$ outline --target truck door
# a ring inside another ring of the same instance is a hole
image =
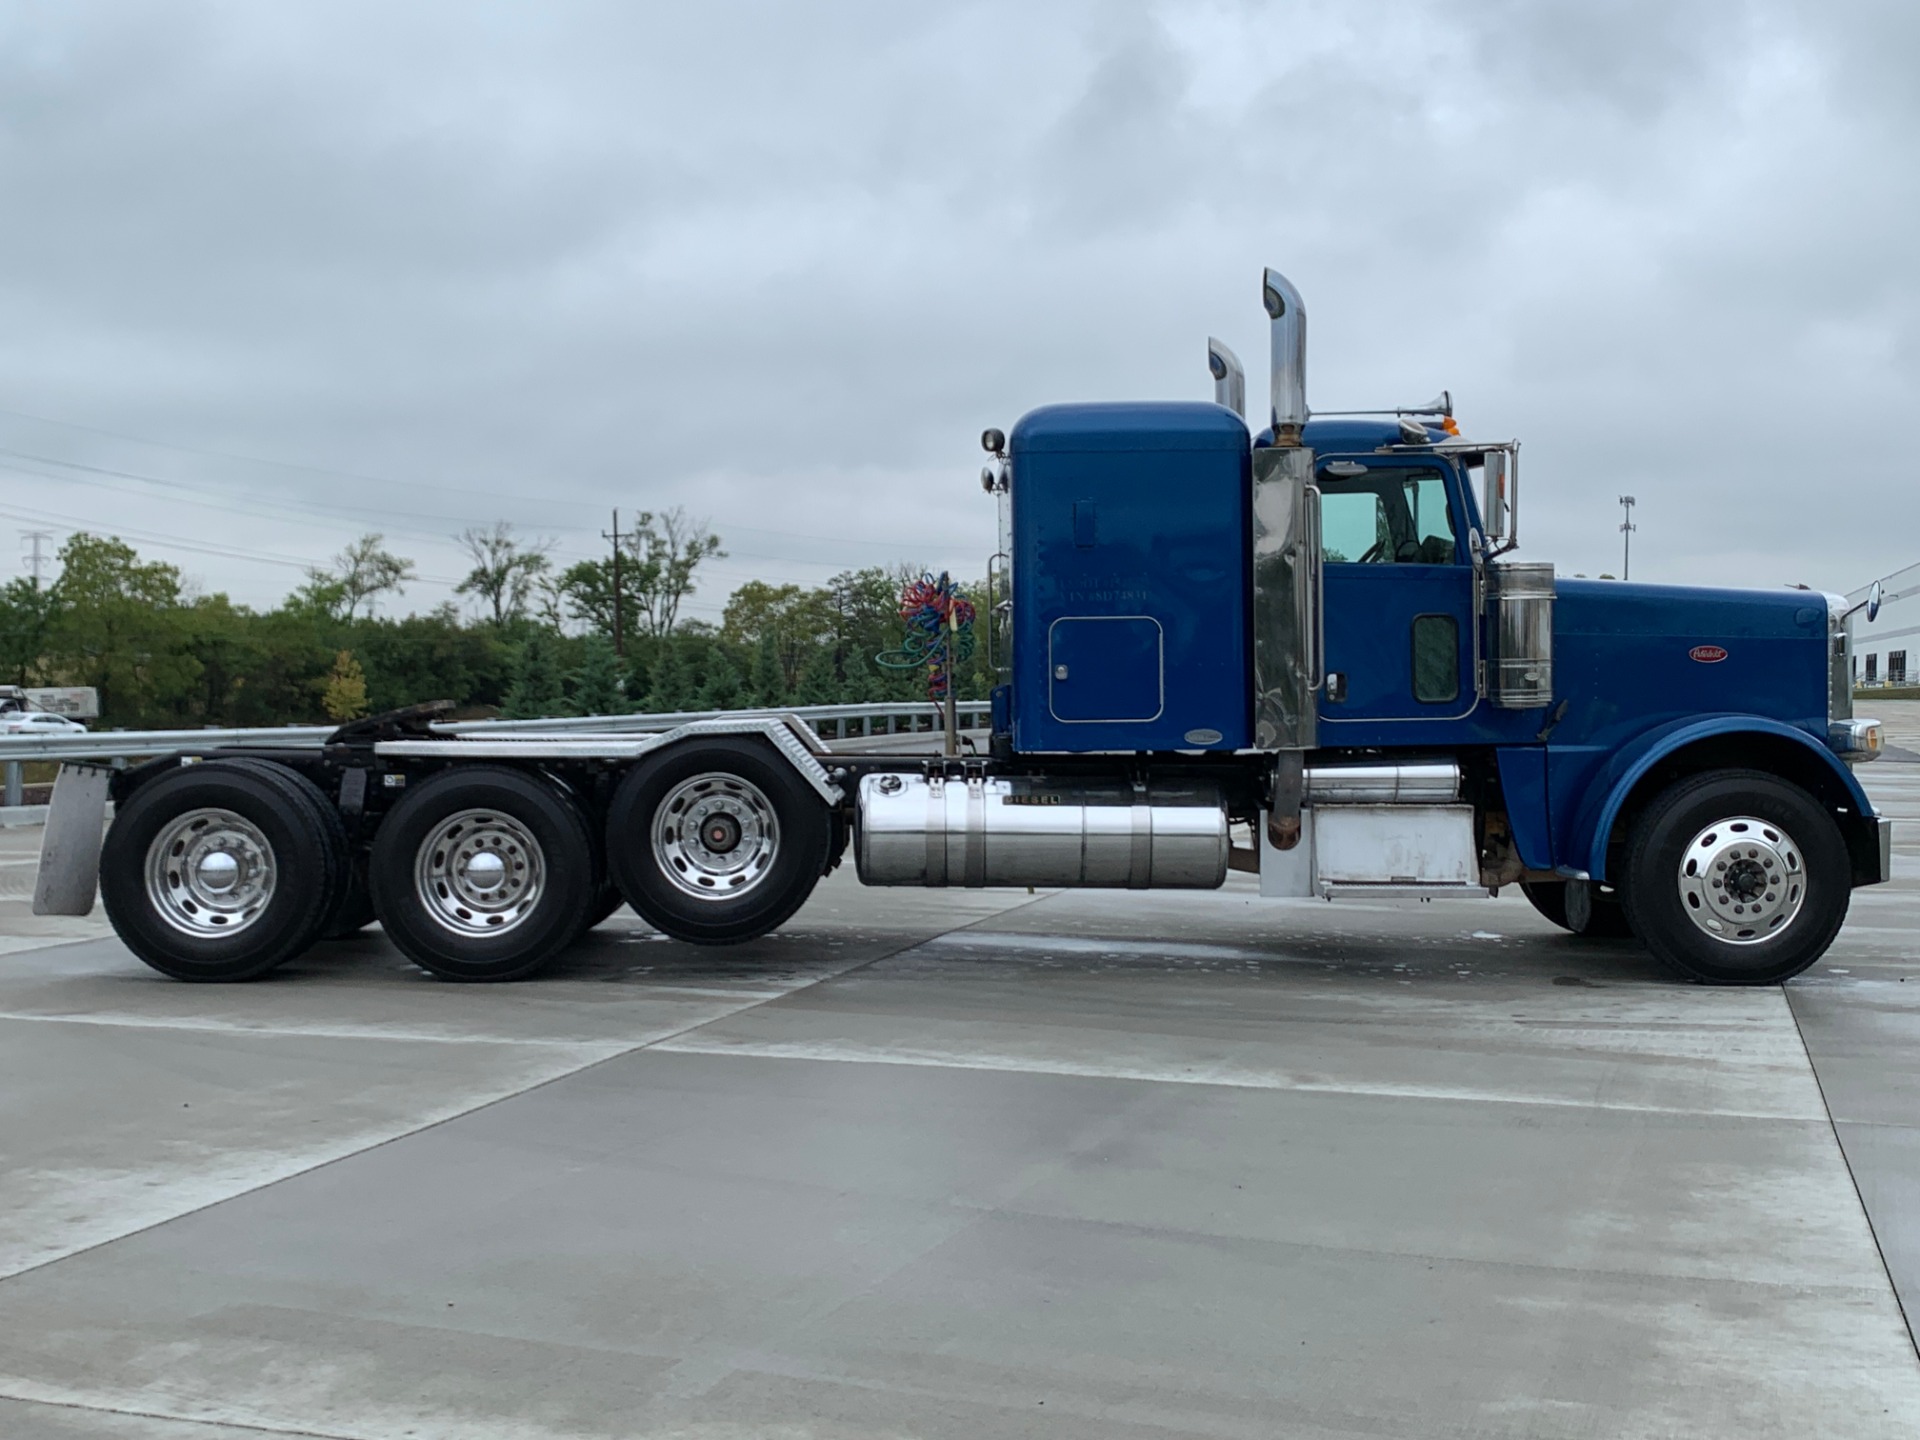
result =
[[[1322,746],[1449,744],[1467,738],[1465,725],[1476,708],[1473,573],[1465,547],[1457,470],[1429,457],[1321,457],[1316,478],[1322,494],[1326,684],[1319,699]]]

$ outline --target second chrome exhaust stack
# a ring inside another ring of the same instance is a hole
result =
[[[1223,341],[1210,337],[1208,343],[1208,366],[1214,380],[1214,402],[1232,410],[1245,419],[1245,371],[1234,352]]]

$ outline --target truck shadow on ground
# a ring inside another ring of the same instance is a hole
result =
[[[1284,935],[1185,944],[1081,929],[1066,933],[967,929],[927,938],[876,931],[796,926],[732,947],[682,944],[630,920],[591,931],[536,977],[495,988],[513,990],[571,983],[782,989],[864,970],[1002,980],[1024,977],[1039,985],[1066,976],[1221,977],[1281,984],[1345,979],[1372,983],[1421,979],[1502,980],[1580,987],[1682,983],[1633,940],[1591,940],[1564,934],[1422,933],[1375,935],[1293,928]],[[391,978],[441,984],[411,965],[376,928],[320,946],[267,978],[271,982]]]

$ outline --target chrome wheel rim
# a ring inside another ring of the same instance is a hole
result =
[[[1701,932],[1730,945],[1752,945],[1771,939],[1787,929],[1802,910],[1808,890],[1802,851],[1783,826],[1747,815],[1725,819],[1701,830],[1683,852],[1677,876],[1683,908]]]
[[[709,902],[729,901],[753,890],[768,877],[779,843],[778,822],[771,802],[757,786],[733,773],[715,772],[694,776],[672,789],[656,809],[652,831],[652,853],[663,875],[685,894]]]
[[[545,891],[545,852],[530,831],[516,819],[497,810],[469,809],[448,816],[431,831],[417,851],[415,871],[416,892],[423,909],[437,924],[458,935],[475,937],[509,933],[528,919]]]
[[[271,902],[276,889],[277,869],[273,848],[257,825],[234,811],[210,807],[187,811],[162,828],[149,845],[145,868],[146,897],[155,912],[173,928],[196,939],[238,934],[255,924]]]

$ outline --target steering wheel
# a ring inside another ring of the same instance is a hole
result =
[[[1379,559],[1384,552],[1385,541],[1378,541],[1363,554],[1357,563],[1372,563]]]

